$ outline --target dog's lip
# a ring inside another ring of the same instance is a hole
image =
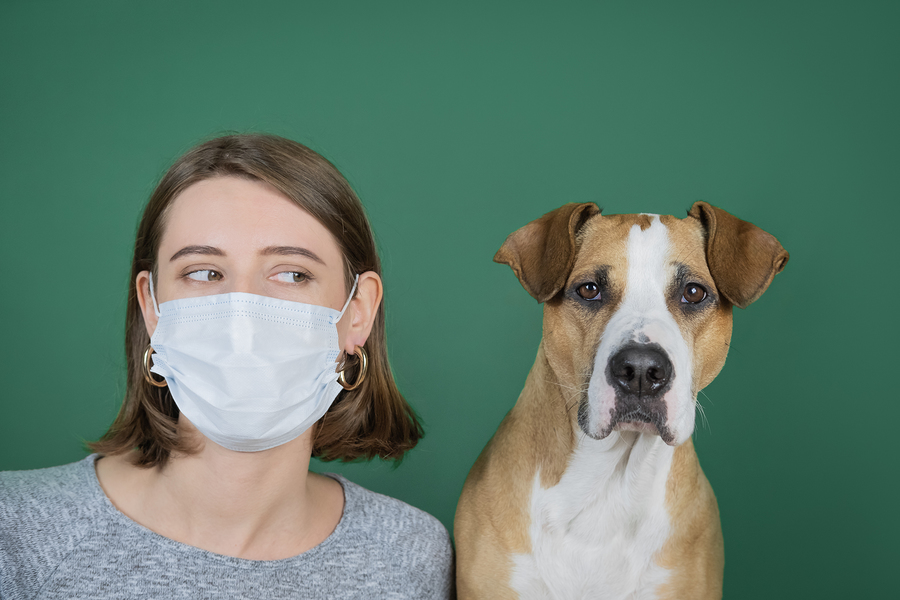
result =
[[[620,431],[634,431],[651,434],[660,435],[659,430],[655,424],[647,422],[625,421],[619,421],[613,426],[613,430]]]
[[[628,422],[633,423],[645,423],[652,424],[654,421],[652,417],[644,411],[640,409],[635,409],[616,419],[618,423],[624,423]]]
[[[672,433],[667,427],[658,425],[654,423],[627,421],[619,420],[611,427],[610,431],[633,431],[644,434],[656,435],[660,437],[667,445],[672,446],[676,445],[674,437]]]
[[[636,431],[642,433],[661,435],[661,431],[658,424],[651,414],[639,406],[633,408],[626,413],[618,415],[614,418],[613,429],[620,431]]]

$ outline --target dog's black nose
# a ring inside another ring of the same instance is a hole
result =
[[[624,393],[635,396],[651,396],[657,394],[665,388],[671,379],[673,368],[671,362],[659,346],[647,344],[633,344],[625,347],[618,351],[611,359],[609,363],[612,384],[620,389]]]

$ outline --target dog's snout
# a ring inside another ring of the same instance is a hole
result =
[[[610,360],[609,367],[614,385],[626,394],[634,396],[652,396],[657,394],[667,386],[672,377],[673,368],[670,360],[662,350],[654,344],[628,345],[618,351]]]

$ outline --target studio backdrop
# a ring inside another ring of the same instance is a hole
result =
[[[384,263],[389,353],[399,386],[425,423],[426,437],[398,468],[379,462],[346,465],[314,462],[313,468],[344,473],[352,480],[433,513],[452,531],[454,508],[468,470],[520,393],[541,339],[542,308],[522,289],[511,270],[491,259],[509,233],[566,202],[596,202],[606,214],[640,212],[684,215],[693,202],[704,199],[776,235],[792,258],[759,302],[735,313],[733,344],[723,372],[703,393],[694,438],[701,463],[718,497],[726,546],[725,598],[881,598],[893,596],[900,529],[900,462],[895,433],[900,417],[896,378],[900,140],[900,4],[893,2],[264,2],[10,2],[0,9],[0,469],[31,469],[77,461],[112,422],[124,393],[124,316],[133,238],[142,207],[162,173],[182,152],[202,141],[227,132],[270,132],[300,141],[326,156],[348,177],[369,212]]]

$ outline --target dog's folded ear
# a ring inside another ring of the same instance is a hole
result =
[[[776,274],[781,272],[788,260],[789,255],[775,237],[752,224],[737,218],[723,210],[703,202],[696,202],[687,215],[700,220],[707,232],[706,250],[708,267],[718,289],[731,303],[744,309],[763,294]]]
[[[569,203],[524,226],[508,236],[506,240],[494,257],[494,262],[510,265],[525,290],[538,301],[542,303],[554,297],[564,286],[574,264],[576,252],[576,234],[589,217],[599,214],[600,210],[594,203]]]

